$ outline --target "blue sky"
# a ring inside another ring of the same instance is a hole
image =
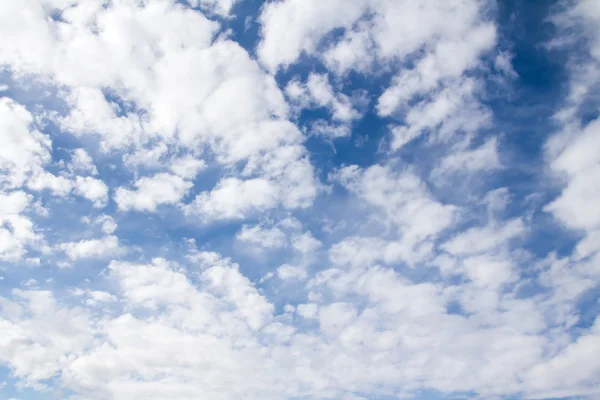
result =
[[[600,399],[600,390],[600,188],[600,7],[595,0],[544,1],[436,0],[183,0],[6,0],[0,8],[0,400],[261,399]]]

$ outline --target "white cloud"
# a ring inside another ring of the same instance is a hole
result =
[[[318,305],[313,303],[308,303],[310,304],[299,304],[297,307],[297,313],[304,318],[309,319],[315,318],[318,314],[318,309],[319,311]]]
[[[164,173],[160,173],[150,177],[143,177],[137,180],[134,184],[135,189],[131,190],[123,188],[118,188],[115,193],[114,199],[120,209],[126,211],[130,210],[147,211],[152,212],[156,211],[157,206],[165,204],[176,204],[182,199],[185,194],[193,185],[191,182],[186,181],[180,177],[175,175]]]
[[[525,227],[522,219],[513,219],[500,226],[474,227],[458,234],[441,246],[445,250],[454,255],[461,255],[478,254],[491,251],[501,246],[505,245],[508,240],[521,236],[525,233]]]
[[[556,113],[555,120],[561,128],[545,142],[545,154],[553,177],[562,188],[560,195],[545,206],[544,210],[553,214],[557,220],[569,228],[585,234],[576,250],[575,259],[585,254],[589,257],[600,250],[600,246],[595,239],[600,229],[600,214],[595,206],[600,199],[600,192],[596,183],[600,181],[600,163],[598,134],[600,130],[600,119],[582,122],[580,113],[590,107],[597,107],[594,89],[600,82],[600,36],[597,31],[600,24],[600,10],[594,1],[580,0],[568,4],[557,14],[553,15],[553,20],[560,33],[548,46],[556,46],[571,50],[576,48],[577,52],[571,51],[572,60],[567,69],[570,74],[568,96],[564,99],[561,110]],[[589,264],[583,263],[578,268],[583,276],[578,276],[575,280],[582,280],[591,273]]]
[[[278,202],[278,192],[276,187],[269,181],[259,178],[242,181],[236,178],[224,178],[212,191],[201,193],[194,199],[192,203],[186,206],[186,212],[192,214],[196,214],[208,219],[236,219],[243,218],[248,214],[252,212],[261,211],[276,206]]]
[[[286,1],[270,3],[263,8],[260,18],[262,40],[258,48],[258,53],[261,60],[270,70],[274,71],[281,65],[285,67],[293,63],[304,52],[310,54],[314,52],[322,37],[334,28],[349,25],[359,18],[365,9],[366,1],[345,2],[340,0],[324,2],[316,1],[286,0]]]
[[[599,138],[600,130],[600,120],[596,120],[587,125],[579,135],[571,140],[569,144],[551,164],[552,169],[558,173],[563,173],[568,180],[567,185],[560,196],[546,207],[546,210],[551,212],[569,227],[576,229],[595,230],[600,228],[600,212],[595,205],[600,199],[600,188],[592,182],[600,182],[600,142]]]
[[[134,151],[123,155],[123,162],[129,167],[133,169],[140,167],[147,167],[158,168],[161,164],[161,159],[163,159],[168,152],[169,149],[166,143],[160,142],[155,145],[138,148]]]
[[[69,168],[71,171],[78,172],[78,171],[91,173],[93,175],[97,175],[98,173],[97,167],[94,164],[92,157],[88,154],[86,150],[82,148],[79,148],[74,150],[69,164]]]
[[[392,136],[391,149],[395,151],[421,135],[426,131],[431,131],[432,140],[443,140],[448,141],[452,136],[461,131],[469,135],[476,133],[478,129],[490,124],[491,116],[489,110],[483,108],[475,98],[475,92],[479,90],[477,82],[471,79],[465,79],[456,85],[449,85],[441,90],[433,92],[430,98],[424,99],[407,111],[404,124],[396,126],[391,129]],[[399,99],[389,100],[385,92],[379,100],[379,114],[384,115],[391,115],[399,105]]]
[[[556,117],[565,129],[547,144],[546,156],[563,192],[545,208],[561,223],[583,235],[571,254],[551,253],[541,260],[522,239],[539,232],[537,224],[508,208],[509,189],[493,189],[461,208],[447,203],[435,180],[468,181],[471,175],[500,168],[501,151],[497,139],[480,136],[480,129],[494,120],[480,101],[486,73],[511,75],[510,57],[493,53],[497,30],[487,17],[494,5],[474,0],[425,1],[381,0],[332,1],[286,0],[265,3],[260,10],[261,36],[256,60],[225,29],[235,0],[195,0],[187,3],[217,15],[212,22],[183,3],[166,0],[136,1],[11,0],[0,2],[0,62],[17,89],[26,91],[30,112],[12,100],[0,99],[0,136],[9,143],[0,152],[0,261],[20,266],[44,264],[44,268],[17,279],[32,290],[9,290],[15,273],[8,264],[0,306],[0,364],[8,367],[18,386],[52,395],[104,399],[267,399],[314,398],[351,400],[415,396],[426,388],[450,397],[466,392],[480,398],[590,396],[597,390],[599,323],[581,312],[582,295],[600,280],[600,230],[596,216],[598,149],[596,120],[579,127],[577,106],[593,89],[583,78],[573,85],[566,111]],[[397,149],[420,136],[441,151],[433,170],[401,151],[401,162],[378,152],[384,164],[369,163],[370,154],[340,168],[344,153],[321,164],[321,155],[309,153],[302,131],[292,122],[299,108],[328,108],[331,118],[306,123],[307,131],[335,137],[349,135],[363,108],[345,90],[351,69],[366,75],[369,82],[394,74],[379,100],[369,118],[389,118],[391,148]],[[99,169],[107,183],[117,182],[114,199],[120,210],[156,211],[162,204],[208,223],[227,218],[246,221],[188,227],[145,223],[151,216],[119,214],[120,236],[143,230],[162,242],[141,243],[137,261],[124,261],[126,248],[114,234],[117,228],[112,206],[81,219],[84,234],[77,236],[65,211],[81,217],[67,196],[82,195],[99,207],[108,203],[108,187],[95,176]],[[303,54],[323,60],[330,71],[309,74],[306,81],[283,82],[274,72],[299,60]],[[255,260],[241,267],[230,260],[241,249],[279,249],[268,254],[269,271]],[[574,12],[592,38],[597,6],[583,0]],[[100,273],[94,261],[85,271],[58,270],[86,258],[105,259],[108,267]],[[38,131],[49,118],[57,149],[52,155],[50,138]],[[115,163],[95,166],[88,152],[106,151],[97,161]],[[325,188],[318,180],[333,164],[335,170]],[[56,244],[66,231],[77,240]],[[194,183],[204,190],[188,202]],[[174,261],[152,257],[156,254],[172,254]],[[43,190],[68,198],[58,202]],[[495,65],[484,72],[482,57]],[[197,174],[210,164],[207,180]],[[56,262],[57,249],[67,257]],[[38,287],[56,287],[53,294]],[[51,104],[59,113],[42,107]]]
[[[100,143],[104,151],[141,142],[142,131],[142,124],[139,118],[134,115],[118,116],[116,104],[108,102],[100,89],[90,88],[76,88],[67,99],[71,108],[69,115],[59,121],[62,128],[78,135],[87,134],[98,135],[101,139]]]
[[[51,139],[34,128],[32,116],[23,106],[8,98],[0,97],[0,133],[2,137],[2,145],[0,149],[0,183],[6,184],[10,187],[20,187],[26,179],[28,174],[38,170],[51,159]]]
[[[590,355],[600,352],[600,320],[596,320],[591,329],[575,341],[562,348],[558,354],[550,360],[535,366],[534,368],[529,371],[527,377],[531,383],[531,392],[538,397],[554,397],[568,395],[571,393],[563,388],[575,386],[580,382],[593,382],[600,371],[600,363]],[[598,393],[596,389],[591,389],[589,394],[594,395]],[[587,366],[584,369],[579,367],[583,365]]]
[[[286,88],[286,92],[293,101],[298,103],[300,107],[306,108],[317,107],[326,107],[330,109],[333,120],[341,122],[350,122],[361,117],[360,113],[354,109],[350,99],[345,95],[341,93],[335,93],[326,74],[319,74],[311,73],[308,78],[305,84],[303,85],[296,81],[291,81]]]
[[[297,236],[292,239],[292,246],[298,251],[303,254],[306,254],[314,252],[322,246],[322,243],[317,239],[309,232],[306,232]]]
[[[96,226],[100,226],[103,233],[110,235],[116,230],[118,226],[112,217],[106,214],[102,214],[94,218],[83,217],[81,221],[89,225]]]
[[[68,196],[73,189],[73,182],[69,179],[63,176],[57,176],[46,171],[42,171],[34,174],[27,183],[28,188],[37,191],[49,190],[53,194],[57,196],[64,197]]]
[[[31,200],[31,196],[22,191],[15,191],[6,193],[0,192],[0,219],[0,260],[7,262],[18,262],[23,256],[27,254],[27,247],[35,244],[41,240],[41,235],[35,231],[33,222],[29,218],[22,214],[30,204]]]
[[[564,345],[554,363],[545,361],[551,345],[539,332],[545,328],[531,300],[508,299],[496,308],[472,309],[470,317],[446,314],[446,304],[452,296],[439,284],[410,282],[391,269],[378,267],[350,271],[325,280],[335,298],[320,305],[313,303],[297,304],[296,315],[311,323],[300,332],[289,324],[290,306],[282,316],[273,315],[273,307],[239,271],[237,265],[226,262],[209,267],[194,280],[176,263],[157,258],[148,264],[110,262],[110,277],[118,286],[119,294],[85,289],[86,308],[118,300],[127,306],[126,310],[112,314],[95,315],[85,310],[61,306],[48,292],[17,292],[19,302],[3,299],[2,305],[16,311],[0,320],[8,336],[0,341],[0,358],[15,368],[16,375],[32,384],[59,372],[62,383],[72,390],[98,396],[106,394],[116,399],[126,399],[134,390],[150,398],[167,398],[176,394],[191,399],[199,393],[230,399],[249,394],[264,398],[297,397],[309,390],[311,397],[379,396],[413,385],[415,379],[443,392],[477,390],[483,397],[506,393],[509,384],[512,392],[539,393],[562,389],[567,394],[578,393],[577,386],[592,377],[599,363],[584,350],[595,345],[597,328],[593,328],[572,345]],[[8,352],[8,342],[17,335],[29,339],[17,352]],[[184,378],[202,376],[212,372],[209,385]],[[359,296],[365,305],[361,307],[344,299],[346,295]],[[42,349],[33,363],[26,361],[34,348]],[[542,379],[548,372],[560,377],[550,383]],[[486,297],[481,292],[476,301],[480,304]],[[167,371],[170,379],[163,379],[160,371]],[[580,362],[587,366],[583,369],[572,367]],[[312,289],[322,291],[322,284]]]
[[[16,300],[2,299],[4,309],[13,310],[4,313],[0,320],[0,325],[4,334],[0,340],[0,359],[11,364],[14,376],[26,384],[43,390],[46,386],[37,382],[51,378],[69,363],[66,353],[75,354],[82,354],[85,348],[92,343],[92,328],[89,324],[89,317],[85,311],[77,307],[71,308],[59,305],[50,292],[36,290],[26,291],[15,289],[13,293]]]
[[[92,306],[99,304],[110,303],[117,301],[117,297],[107,292],[103,291],[91,290],[86,290],[87,298],[85,301],[85,304]]]
[[[498,146],[496,138],[491,138],[478,147],[471,149],[464,146],[459,146],[447,156],[443,158],[439,166],[435,167],[431,174],[433,179],[437,179],[450,178],[458,174],[462,174],[466,175],[474,173],[492,171],[501,167],[498,154]]]
[[[272,70],[294,63],[303,53],[314,55],[326,36],[335,29],[343,29],[341,37],[334,40],[324,55],[327,65],[342,74],[352,68],[362,71],[367,70],[375,59],[387,60],[404,58],[423,48],[432,52],[435,61],[429,70],[435,74],[459,74],[467,67],[473,64],[481,51],[493,45],[493,25],[484,20],[485,5],[475,1],[460,2],[452,0],[441,7],[434,1],[428,1],[418,4],[408,1],[394,1],[388,0],[376,1],[328,2],[288,0],[269,4],[264,8],[260,18],[262,25],[262,40],[258,48],[258,53],[263,63]]]
[[[304,53],[319,56],[318,48],[329,47],[321,56],[333,72],[342,75],[353,69],[363,73],[371,72],[373,65],[396,72],[394,79],[378,99],[377,109],[380,116],[396,117],[404,123],[392,129],[391,149],[394,151],[429,130],[443,138],[462,130],[469,134],[490,123],[489,111],[482,107],[474,94],[476,86],[471,78],[465,77],[464,72],[482,67],[481,57],[495,47],[497,37],[495,23],[488,18],[485,2],[451,0],[440,7],[437,1],[420,2],[383,0],[377,1],[328,2],[287,0],[268,4],[263,10],[260,18],[262,23],[262,40],[258,48],[260,59],[272,70],[294,63]],[[338,116],[345,115],[347,120],[353,118],[344,103],[334,102],[313,73],[313,97],[319,105],[328,102]],[[293,97],[308,100],[309,96],[297,82],[292,82],[287,91]],[[322,124],[315,130],[337,138],[349,130],[325,129]],[[407,106],[416,101],[420,102],[415,106]],[[342,34],[332,35],[335,29]]]
[[[68,115],[56,119],[61,128],[83,138],[90,135],[98,139],[101,151],[123,153],[126,165],[135,167],[147,165],[160,169],[162,160],[175,154],[206,154],[227,168],[247,160],[244,176],[266,181],[282,200],[268,202],[273,205],[282,204],[287,208],[307,207],[316,196],[317,188],[300,130],[288,120],[288,106],[274,78],[264,72],[242,47],[224,37],[213,40],[219,24],[205,18],[200,12],[162,0],[146,4],[125,0],[103,7],[98,4],[54,4],[54,12],[61,15],[60,23],[49,17],[50,9],[38,9],[31,3],[32,31],[26,34],[11,28],[16,23],[26,26],[29,21],[11,22],[0,35],[20,41],[21,46],[4,46],[0,61],[18,74],[38,74],[65,89],[58,93],[68,102]],[[154,210],[160,203],[176,203],[186,184],[176,184],[176,193],[156,202],[136,195],[138,191],[119,188],[116,193],[117,202],[122,209]],[[185,156],[171,161],[171,171],[184,179],[192,179],[204,164]],[[226,1],[202,1],[195,4],[226,15],[234,2]],[[42,45],[40,53],[23,50],[37,48],[38,44]],[[37,183],[38,188],[50,187],[50,183]],[[145,148],[157,150],[155,154],[146,154]],[[146,178],[141,178],[138,183],[151,184]]]
[[[324,120],[317,120],[311,124],[311,132],[320,135],[333,138],[341,137],[350,135],[352,122],[361,118],[362,114],[354,107],[350,98],[342,93],[336,93],[329,82],[329,78],[327,74],[321,74],[311,73],[308,77],[305,85],[295,80],[290,81],[285,88],[286,93],[299,112],[304,108],[311,109],[323,107],[327,108],[330,112],[333,123],[328,122]]]
[[[75,189],[75,193],[93,202],[94,207],[101,208],[107,205],[108,201],[108,187],[101,180],[90,177],[82,177],[78,176],[74,183]]]
[[[427,55],[419,61],[414,69],[403,71],[394,78],[394,82],[382,95],[379,100],[378,107],[380,115],[390,115],[399,107],[403,106],[416,95],[421,95],[436,89],[441,82],[458,78],[462,75],[464,71],[472,68],[477,65],[481,53],[492,48],[495,43],[496,37],[495,27],[493,23],[488,23],[477,26],[466,26],[459,28],[466,31],[456,33],[467,37],[456,37],[444,38],[435,46],[435,50]],[[463,85],[457,85],[459,89]]]
[[[170,167],[171,171],[177,175],[185,179],[193,179],[201,170],[205,168],[205,163],[203,160],[195,158],[194,156],[189,155],[187,156],[181,157],[173,160]]]
[[[427,189],[424,183],[415,175],[408,171],[395,172],[391,166],[384,166],[377,165],[364,169],[355,166],[345,167],[338,171],[335,177],[346,188],[374,210],[376,217],[381,219],[382,224],[387,225],[396,231],[400,241],[392,247],[388,247],[386,251],[396,253],[396,257],[411,263],[426,257],[432,240],[451,225],[456,219],[457,210],[455,206],[442,204],[434,199]]]
[[[284,280],[305,280],[308,276],[305,268],[298,266],[293,266],[285,264],[277,268],[277,275],[279,279]]]
[[[201,7],[208,10],[210,12],[226,16],[229,14],[232,8],[239,0],[188,0],[189,3],[195,7]]]
[[[287,246],[287,236],[283,231],[276,227],[266,227],[259,225],[252,226],[244,225],[240,231],[236,234],[236,239],[243,242],[260,246],[266,248],[279,248]]]
[[[120,246],[118,238],[112,234],[99,239],[82,240],[75,242],[66,242],[58,244],[58,248],[65,253],[68,258],[73,261],[83,258],[105,258],[119,255],[124,253],[126,249]]]

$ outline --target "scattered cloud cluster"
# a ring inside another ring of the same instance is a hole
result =
[[[295,0],[268,1],[255,8],[248,0],[27,0],[4,0],[0,6],[0,398],[131,399],[339,399],[348,400],[414,398],[598,398],[600,394],[600,207],[600,42],[600,9],[593,0],[562,1],[538,18],[552,24],[554,31],[535,48],[542,54],[555,54],[565,73],[550,85],[564,94],[501,122],[538,83],[528,85],[511,49],[512,40],[495,1]],[[493,90],[505,90],[508,98],[499,100]],[[530,137],[521,136],[525,119]]]

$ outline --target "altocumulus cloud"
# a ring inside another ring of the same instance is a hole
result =
[[[246,0],[2,0],[0,10],[0,398],[122,400],[241,399],[550,398],[600,398],[600,31],[600,5],[596,0],[509,3],[490,0],[277,0],[261,2]]]

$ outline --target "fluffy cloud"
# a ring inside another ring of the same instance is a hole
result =
[[[236,239],[240,241],[253,244],[267,248],[280,248],[287,245],[287,237],[285,233],[277,227],[267,228],[259,225],[253,226],[244,225],[240,231],[236,234]]]
[[[279,279],[284,280],[292,280],[296,279],[300,280],[304,280],[308,277],[306,270],[302,267],[287,265],[287,264],[281,266],[277,268],[277,275]]]
[[[102,232],[108,235],[112,234],[116,230],[118,226],[112,217],[108,215],[103,214],[94,218],[84,217],[82,218],[82,222],[89,225],[96,226],[100,226]]]
[[[376,165],[364,170],[356,166],[346,167],[337,172],[336,178],[341,184],[362,201],[377,210],[376,217],[381,219],[382,224],[393,224],[389,227],[396,231],[396,237],[400,239],[391,251],[395,251],[397,257],[411,263],[424,258],[429,250],[430,243],[442,232],[449,227],[456,218],[457,210],[455,206],[442,204],[434,199],[428,191],[424,183],[415,175],[408,171],[395,172],[390,166],[384,166]]]
[[[511,115],[494,113],[507,102],[536,118],[539,109],[553,109],[555,102],[534,95],[543,107],[527,110],[527,73],[519,79],[512,65],[511,41],[493,3],[473,0],[428,1],[380,0],[267,2],[259,8],[233,0],[113,0],[10,0],[0,4],[0,92],[0,119],[0,256],[3,290],[0,299],[0,362],[10,371],[4,388],[22,397],[113,399],[370,399],[418,396],[426,389],[446,397],[517,398],[592,397],[598,394],[600,336],[596,289],[600,279],[599,152],[596,86],[598,82],[598,7],[590,0],[571,1],[550,18],[560,32],[544,47],[576,55],[565,67],[571,75],[569,90],[552,121],[558,128],[543,145],[539,129],[514,145]],[[543,159],[532,151],[527,166],[512,162],[511,145],[543,148]],[[510,96],[494,97],[493,89],[513,90],[523,105]]]
[[[97,175],[98,171],[93,161],[92,157],[88,154],[86,150],[82,148],[79,148],[74,150],[69,164],[69,168],[73,171],[77,172],[78,171],[84,172],[88,172],[93,175]]]
[[[175,204],[179,202],[185,194],[187,190],[191,188],[192,184],[178,176],[165,173],[161,173],[150,177],[142,177],[134,183],[135,189],[133,190],[126,189],[121,187],[116,190],[114,199],[120,209],[125,211],[129,210],[148,211],[152,212],[156,210],[157,206],[165,204]]]
[[[446,314],[446,305],[453,297],[439,285],[429,283],[413,284],[390,269],[375,267],[358,270],[322,281],[315,289],[322,290],[324,284],[334,290],[335,299],[319,306],[313,302],[297,306],[298,315],[317,324],[308,333],[297,332],[283,316],[273,315],[273,306],[241,275],[237,266],[226,262],[210,266],[194,282],[177,263],[155,258],[149,265],[114,262],[109,265],[110,277],[119,287],[119,297],[128,304],[130,312],[94,317],[83,309],[62,306],[47,292],[16,292],[24,300],[19,307],[26,313],[16,312],[1,321],[9,331],[30,339],[30,346],[42,346],[36,360],[55,360],[50,363],[27,363],[28,347],[18,354],[0,350],[1,357],[16,366],[14,370],[31,384],[59,372],[63,383],[77,391],[120,399],[131,395],[131,388],[155,398],[179,394],[191,399],[192,393],[221,393],[222,398],[235,398],[243,393],[274,398],[307,395],[317,397],[367,393],[379,395],[419,378],[435,389],[445,391],[466,391],[476,389],[483,394],[506,393],[506,385],[511,385],[513,394],[522,391],[532,393],[549,392],[558,387],[572,387],[593,377],[593,372],[562,374],[574,362],[584,362],[590,369],[599,368],[594,358],[584,358],[583,349],[596,344],[595,328],[571,345],[567,345],[552,365],[543,360],[548,343],[540,334],[544,325],[522,317],[537,315],[526,300],[506,300],[500,309],[473,309],[470,317]],[[116,300],[114,294],[97,291],[82,291],[88,300],[83,303],[89,307]],[[221,373],[211,377],[211,385],[205,386],[184,378],[215,371],[216,365]],[[33,329],[45,321],[56,321],[46,329],[43,345]],[[366,303],[361,307],[344,300],[345,296],[360,296]],[[551,370],[562,378],[549,382],[542,379]],[[111,342],[92,342],[95,333],[107,338]],[[169,352],[148,352],[148,348],[166,348],[169,343]],[[13,300],[3,299],[3,307],[15,304]],[[69,334],[69,340],[62,340],[58,332]],[[72,322],[58,330],[66,317]],[[169,379],[161,378],[163,371],[169,371]],[[287,362],[292,354],[296,354],[295,363]],[[455,365],[450,375],[446,366]],[[227,377],[235,376],[234,386]],[[72,357],[59,357],[68,351]],[[95,323],[95,318],[102,318],[102,324]],[[341,364],[354,367],[340,369]]]
[[[464,72],[480,68],[482,56],[493,49],[496,42],[496,26],[488,17],[487,2],[467,1],[449,1],[441,7],[434,1],[426,1],[418,4],[408,1],[353,1],[342,5],[335,2],[322,3],[317,1],[303,2],[289,0],[267,4],[261,13],[262,29],[262,40],[258,48],[260,59],[272,70],[290,65],[303,54],[318,55],[318,48],[329,47],[322,56],[327,66],[342,76],[352,69],[365,73],[371,71],[373,65],[400,65],[392,82],[379,97],[377,107],[380,116],[399,116],[404,122],[392,129],[391,149],[396,150],[428,130],[439,131],[439,135],[449,135],[461,130],[471,134],[489,121],[489,112],[482,108],[475,95],[474,81],[463,76]],[[334,118],[341,115],[340,102],[326,101],[324,85],[317,85],[314,76],[312,93],[317,102],[334,104]],[[298,97],[301,93],[297,84],[287,89]],[[415,108],[407,105],[416,99],[419,103]],[[331,35],[336,30],[341,31],[340,35]]]
[[[243,218],[248,213],[274,207],[278,202],[278,189],[269,181],[259,178],[242,181],[236,178],[228,178],[222,180],[212,191],[199,194],[192,203],[186,206],[186,212],[193,214],[197,214],[206,218],[211,219]]]
[[[23,106],[8,98],[2,97],[0,101],[0,131],[4,140],[0,150],[0,183],[13,187],[17,187],[23,184],[28,174],[38,170],[51,159],[51,140],[33,127],[33,117]]]
[[[156,1],[146,5],[127,0],[104,7],[99,3],[75,4],[68,9],[65,4],[56,3],[46,9],[30,5],[35,28],[27,35],[6,26],[2,36],[21,41],[22,46],[4,46],[0,61],[17,73],[40,74],[67,88],[63,94],[70,108],[67,115],[58,117],[58,122],[63,129],[83,138],[90,135],[99,139],[102,150],[120,152],[143,148],[152,143],[168,150],[184,147],[200,149],[208,145],[219,162],[229,164],[247,160],[252,164],[260,163],[264,168],[254,169],[253,174],[265,174],[283,190],[287,190],[286,180],[294,185],[301,178],[302,185],[288,202],[309,204],[315,193],[311,164],[307,164],[300,131],[287,121],[288,107],[274,79],[263,72],[255,61],[238,44],[226,39],[212,40],[218,26],[199,13],[168,1]],[[189,178],[201,167],[180,160],[171,166],[175,173]],[[196,5],[215,7],[215,11],[226,14],[234,2],[201,2]],[[279,161],[285,156],[286,171],[265,170]],[[42,53],[25,52],[24,48],[33,48],[41,43],[45,49]],[[61,22],[48,17],[53,12],[61,14]],[[153,209],[152,205],[143,205],[143,209]],[[45,32],[57,32],[49,36]]]
[[[83,258],[106,258],[124,253],[125,249],[119,245],[118,236],[110,235],[99,239],[82,240],[75,242],[68,242],[62,243],[58,246],[60,250],[64,252],[69,259],[74,261]]]
[[[108,187],[100,180],[90,177],[81,177],[77,176],[75,183],[75,193],[84,197],[89,200],[93,202],[95,208],[102,208],[107,204],[108,200]]]
[[[0,204],[2,204],[0,212],[0,260],[6,262],[15,262],[20,261],[27,252],[27,247],[41,241],[41,236],[34,229],[34,225],[31,219],[24,215],[24,212],[31,202],[31,196],[22,191],[12,191],[14,192],[4,193],[0,192]]]
[[[261,31],[263,39],[260,44],[258,50],[261,60],[270,70],[276,70],[280,65],[286,66],[292,63],[304,52],[309,54],[314,52],[322,37],[335,28],[349,25],[359,18],[365,9],[366,1],[355,1],[351,2],[335,1],[328,2],[291,0],[267,4],[260,16],[262,26]]]
[[[600,201],[600,190],[593,182],[600,181],[600,135],[600,121],[596,120],[587,125],[578,136],[571,141],[552,163],[551,166],[556,172],[564,174],[568,183],[560,196],[545,208],[553,213],[568,226],[575,229],[594,230],[600,229],[600,213],[593,205]]]
[[[310,232],[306,232],[293,238],[292,245],[295,249],[301,253],[305,254],[314,252],[322,246],[322,243],[318,239],[314,238]]]

